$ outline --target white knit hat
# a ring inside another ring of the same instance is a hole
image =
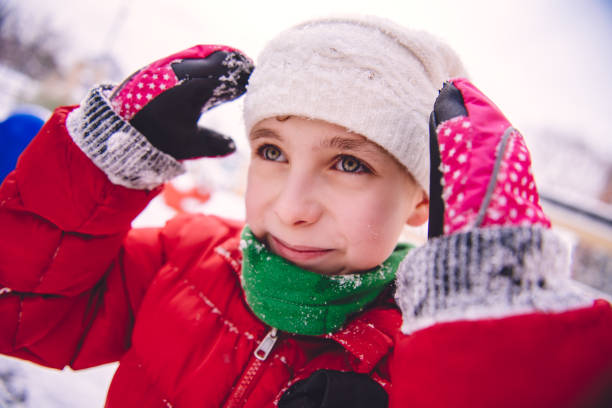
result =
[[[261,53],[249,82],[244,104],[244,119],[247,132],[260,120],[276,116],[293,115],[322,120],[339,125],[366,137],[384,148],[405,166],[425,190],[429,190],[429,162],[428,119],[438,92],[445,80],[466,75],[460,60],[450,47],[426,32],[410,30],[385,19],[371,16],[352,16],[327,18],[305,22],[281,33],[268,44]]]

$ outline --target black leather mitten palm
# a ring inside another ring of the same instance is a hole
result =
[[[216,45],[199,45],[156,61],[139,70],[117,87],[103,86],[92,89],[78,109],[72,111],[65,122],[75,143],[108,177],[114,184],[137,189],[153,189],[185,171],[181,160],[203,157],[222,156],[234,152],[235,145],[232,139],[212,130],[198,126],[198,119],[202,113],[217,105],[237,98],[244,93],[253,65],[250,59],[233,48]]]

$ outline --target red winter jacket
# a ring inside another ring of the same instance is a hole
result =
[[[131,190],[111,183],[72,141],[65,128],[65,118],[71,108],[59,108],[21,157],[15,171],[9,175],[0,190],[0,352],[59,369],[67,365],[79,369],[117,360],[121,362],[109,390],[106,407],[271,407],[291,384],[320,368],[366,373],[383,385],[389,394],[392,406],[426,407],[555,406],[583,401],[595,394],[612,373],[612,308],[601,300],[590,307],[554,314],[535,313],[505,318],[442,323],[404,336],[399,330],[401,315],[395,306],[382,302],[355,317],[341,331],[322,338],[282,334],[265,361],[254,358],[254,351],[269,329],[248,310],[240,284],[239,224],[211,216],[179,216],[163,228],[130,229],[130,222],[159,191]]]

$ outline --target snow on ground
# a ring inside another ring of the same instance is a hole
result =
[[[28,362],[0,355],[0,408],[68,408],[103,407],[106,393],[113,373],[116,368],[116,364],[110,364],[85,370],[75,371],[69,369],[59,370],[50,369]]]

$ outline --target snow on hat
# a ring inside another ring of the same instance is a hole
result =
[[[327,18],[305,22],[283,32],[269,42],[260,55],[255,69],[250,79],[244,103],[244,118],[247,132],[260,120],[276,116],[293,115],[317,119],[340,125],[367,138],[381,146],[403,164],[423,188],[428,191],[429,177],[428,118],[439,90],[445,81],[453,77],[466,76],[462,63],[450,47],[426,32],[407,29],[388,20],[371,16]]]

